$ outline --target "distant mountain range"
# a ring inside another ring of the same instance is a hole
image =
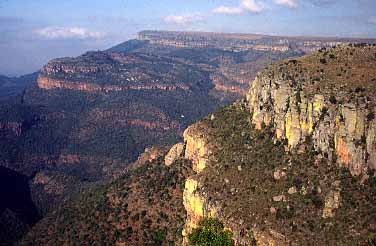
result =
[[[289,51],[301,51],[307,53],[313,52],[323,47],[330,47],[338,45],[342,45],[352,43],[361,43],[376,44],[376,39],[346,38],[325,37],[283,36],[276,36],[256,34],[219,33],[207,32],[184,32],[162,31],[153,31],[148,30],[138,33],[138,39],[148,41],[153,44],[159,44],[177,47],[194,48],[217,48],[234,51],[252,50],[271,51],[280,51],[284,52]]]

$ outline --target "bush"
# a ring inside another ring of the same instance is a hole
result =
[[[335,104],[337,103],[336,97],[333,95],[331,95],[329,99],[330,103]]]
[[[233,246],[234,244],[231,233],[225,230],[223,224],[217,220],[209,218],[210,219],[205,219],[200,222],[198,228],[194,229],[188,237],[189,241],[189,245],[212,246]]]
[[[162,245],[165,239],[166,235],[166,233],[162,230],[159,229],[155,231],[153,235],[154,245]]]
[[[375,117],[374,111],[373,113],[372,111],[368,113],[367,116],[367,120],[368,122],[372,121]]]

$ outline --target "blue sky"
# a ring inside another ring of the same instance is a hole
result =
[[[104,49],[134,37],[138,31],[146,29],[181,30],[253,33],[285,35],[333,36],[344,37],[376,37],[376,0],[371,0],[0,0],[0,74],[13,75],[18,75],[36,71],[51,58],[66,56],[76,56],[88,50]]]

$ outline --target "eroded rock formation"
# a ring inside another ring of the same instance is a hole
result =
[[[274,127],[276,139],[287,139],[290,150],[296,149],[310,138],[315,146],[315,150],[326,156],[336,156],[338,165],[349,168],[353,175],[359,175],[366,172],[368,168],[375,168],[375,157],[374,150],[376,146],[375,131],[375,120],[372,116],[375,111],[374,102],[370,97],[362,96],[356,98],[349,94],[342,99],[342,103],[334,102],[334,92],[327,91],[311,90],[311,81],[303,82],[292,76],[288,79],[284,79],[281,74],[274,74],[269,70],[260,74],[251,85],[247,98],[251,112],[253,113],[252,120],[258,130],[265,126]],[[372,71],[372,64],[367,64]],[[350,66],[354,65],[349,58]]]
[[[343,216],[353,216],[354,212],[370,208],[373,200],[368,198],[372,188],[368,180],[375,167],[375,105],[372,81],[375,63],[366,53],[376,54],[374,47],[367,46],[354,48],[346,46],[328,50],[336,60],[324,65],[313,60],[324,59],[320,53],[292,61],[286,61],[267,69],[258,75],[252,84],[244,104],[233,105],[237,113],[231,115],[232,119],[225,115],[214,114],[191,126],[183,133],[186,146],[185,158],[191,160],[193,169],[197,173],[186,180],[183,201],[187,214],[187,220],[183,231],[184,243],[188,243],[188,236],[201,220],[208,217],[218,218],[233,235],[235,245],[299,245],[299,232],[295,231],[299,223],[304,224],[308,213],[318,217],[309,219],[312,228],[326,223],[332,218],[337,219],[342,238],[335,240],[343,242],[350,240],[366,240],[361,234],[344,236],[351,226],[357,230],[374,230],[356,222],[349,222]],[[338,80],[338,67],[342,63],[355,70],[359,64],[368,74]],[[256,141],[267,138],[269,133],[276,153],[265,150],[271,146],[265,142],[251,147],[247,140]],[[249,133],[240,124],[248,124],[236,117],[247,109],[252,137],[247,137]],[[331,234],[320,235],[310,231],[310,236],[319,241],[331,242],[336,237]],[[281,221],[290,220],[291,229],[282,226]],[[307,70],[306,74],[300,73],[308,66],[316,71]],[[314,208],[304,205],[308,200],[314,204]],[[251,200],[255,192],[257,198],[263,201]],[[322,74],[317,80],[314,76],[317,72]],[[270,164],[274,156],[278,164]],[[308,81],[300,76],[312,77]],[[255,179],[261,179],[263,183],[257,183]],[[351,52],[354,57],[347,58]],[[254,158],[262,158],[264,162]],[[260,174],[252,173],[260,170]],[[265,174],[271,176],[263,178]]]

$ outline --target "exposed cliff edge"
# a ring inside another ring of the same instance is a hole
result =
[[[350,47],[341,47],[327,51],[323,50],[319,53],[299,59],[274,65],[260,74],[252,84],[247,96],[251,112],[253,113],[252,120],[257,129],[261,129],[262,125],[271,126],[275,129],[275,135],[277,139],[287,139],[290,150],[298,148],[305,142],[307,138],[311,138],[316,151],[331,158],[336,158],[338,165],[349,168],[353,175],[360,175],[367,172],[368,168],[376,169],[376,139],[375,133],[376,122],[374,118],[375,107],[374,86],[376,75],[375,68],[376,62],[375,47],[354,48]],[[317,70],[305,73],[307,67]]]
[[[46,76],[40,75],[37,81],[39,88],[48,90],[49,89],[62,89],[83,91],[92,92],[116,92],[130,90],[159,90],[174,91],[178,89],[186,90],[190,89],[186,86],[182,85],[167,85],[155,84],[133,85],[101,85],[93,84],[90,82],[70,82],[65,80],[61,80],[50,78]]]
[[[314,242],[318,244],[351,244],[355,242],[364,246],[373,239],[376,228],[376,218],[372,212],[375,207],[375,150],[376,146],[375,131],[375,89],[376,46],[341,46],[298,59],[277,63],[264,70],[251,84],[250,90],[245,101],[219,111],[188,128],[183,134],[186,143],[185,158],[189,159],[196,174],[186,180],[183,201],[187,214],[187,220],[183,231],[184,243],[188,243],[188,236],[203,218],[212,217],[219,219],[232,232],[235,245],[300,245]]]
[[[48,90],[51,89],[60,89],[75,90],[91,92],[115,92],[131,90],[158,90],[175,91],[179,89],[186,91],[190,89],[189,84],[190,81],[186,81],[178,75],[172,79],[172,74],[177,73],[182,69],[188,69],[180,64],[173,65],[167,61],[163,61],[155,57],[146,57],[134,55],[126,55],[115,53],[99,52],[88,52],[81,56],[74,58],[62,58],[53,60],[43,67],[39,75],[37,82],[39,88]],[[198,74],[192,73],[192,75],[197,81],[201,81],[204,74]],[[158,73],[167,68],[171,73],[169,76]],[[156,67],[158,63],[159,68]]]
[[[172,245],[189,244],[190,236],[206,218],[213,218],[220,221],[231,234],[234,245],[372,245],[376,240],[376,176],[373,159],[375,119],[374,114],[376,47],[364,46],[345,46],[319,52],[309,56],[272,65],[261,73],[252,84],[246,99],[220,109],[184,130],[184,143],[179,143],[161,154],[155,149],[148,150],[120,179],[106,186],[87,193],[43,219],[25,238],[23,245],[37,244],[78,243],[86,245],[88,241],[118,245],[146,245]],[[51,183],[44,177],[39,175],[35,181]],[[47,230],[50,237],[43,237]]]

